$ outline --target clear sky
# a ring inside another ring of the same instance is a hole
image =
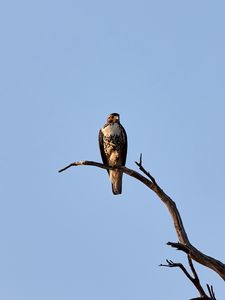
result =
[[[85,159],[100,161],[97,138],[99,129],[105,122],[107,115],[112,112],[120,113],[121,121],[127,132],[129,143],[127,166],[136,169],[134,162],[142,152],[144,165],[155,177],[161,186],[176,202],[182,216],[186,230],[192,243],[203,252],[225,262],[225,256],[225,200],[224,192],[225,172],[225,141],[224,137],[225,119],[225,1],[196,0],[192,1],[135,1],[65,0],[13,1],[1,1],[0,8],[0,31],[1,43],[0,52],[1,146],[0,271],[0,300],[106,300],[189,299],[199,294],[179,270],[157,267],[167,259],[187,264],[185,255],[166,246],[167,241],[178,241],[168,211],[156,196],[144,186],[130,177],[124,176],[122,196],[113,196],[106,171],[91,167],[72,168],[58,175],[57,170],[71,162]],[[203,284],[213,284],[218,300],[224,299],[225,291],[224,282],[216,273],[195,263]]]

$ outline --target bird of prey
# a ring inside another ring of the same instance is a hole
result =
[[[99,134],[99,145],[102,159],[104,164],[111,166],[125,166],[127,151],[127,138],[126,131],[120,123],[120,117],[118,113],[111,113],[107,118],[107,123],[100,129]],[[123,173],[118,169],[113,170],[107,170],[109,175],[110,180],[112,184],[112,191],[114,195],[122,194],[122,179]]]

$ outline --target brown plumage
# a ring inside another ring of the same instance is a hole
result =
[[[125,166],[126,161],[127,149],[127,136],[124,128],[120,123],[120,117],[118,113],[113,113],[108,116],[106,124],[100,129],[99,134],[99,145],[102,159],[104,164],[111,166]],[[122,179],[123,173],[119,170],[107,170],[112,184],[112,191],[114,195],[122,194]]]

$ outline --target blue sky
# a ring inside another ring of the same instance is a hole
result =
[[[112,112],[120,113],[121,121],[127,132],[129,144],[127,166],[136,169],[134,162],[143,152],[143,162],[162,187],[176,202],[191,242],[202,251],[224,262],[224,219],[225,143],[224,139],[225,117],[225,55],[225,24],[224,15],[225,5],[223,1],[89,1],[22,1],[5,1],[0,4],[0,25],[1,41],[0,54],[1,140],[1,200],[0,219],[1,237],[0,298],[6,300],[108,300],[187,299],[197,296],[197,292],[179,270],[158,268],[159,264],[171,259],[186,264],[186,256],[166,246],[166,241],[177,241],[170,215],[156,196],[143,185],[124,175],[122,196],[114,197],[105,170],[89,167],[72,168],[59,175],[56,170],[73,161],[86,159],[100,161],[97,138],[99,129],[105,122],[107,115]],[[203,284],[213,284],[218,299],[222,299],[225,291],[223,282],[215,272],[195,264]]]

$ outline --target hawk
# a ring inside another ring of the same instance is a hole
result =
[[[107,118],[107,123],[100,129],[99,134],[99,145],[102,159],[103,163],[109,166],[125,166],[126,159],[127,153],[127,138],[126,131],[120,123],[120,117],[118,113],[111,113]],[[114,170],[107,170],[110,180],[112,184],[112,191],[114,195],[122,194],[122,179],[123,173],[118,169]]]

